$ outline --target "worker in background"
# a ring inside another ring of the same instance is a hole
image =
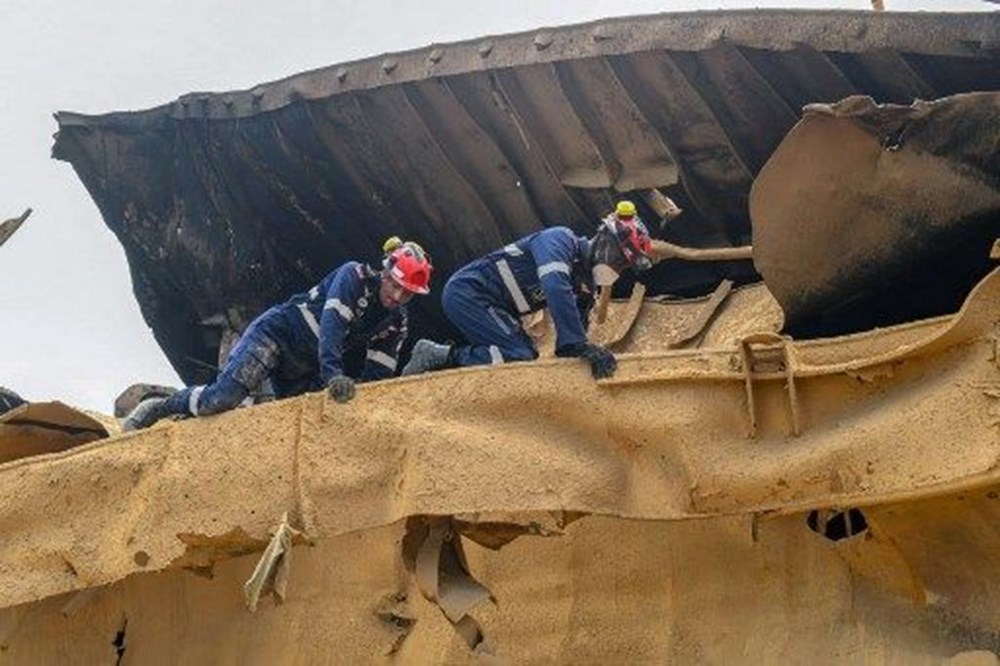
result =
[[[428,294],[432,267],[429,257],[418,244],[393,237],[385,243],[382,270],[351,260],[326,276],[318,285],[257,317],[247,328],[212,385],[188,387],[168,398],[154,398],[141,402],[123,422],[124,431],[145,428],[168,415],[204,416],[234,409],[268,378],[277,398],[288,397],[325,387],[336,402],[347,402],[355,396],[355,380],[345,374],[344,365],[347,355],[365,353],[360,382],[389,378],[395,374],[398,355],[407,333],[406,303],[416,294]]]
[[[468,338],[469,346],[446,345],[423,339],[417,341],[402,374],[407,375],[441,368],[533,360],[538,356],[534,343],[521,325],[520,316],[547,307],[556,330],[556,356],[580,357],[589,362],[594,378],[610,377],[616,370],[616,360],[608,350],[587,340],[586,333],[588,314],[594,302],[595,287],[610,287],[625,268],[644,270],[650,266],[651,239],[632,202],[623,201],[602,222],[594,238],[577,237],[568,227],[555,227],[536,232],[470,263],[457,271],[448,281],[443,291],[442,304],[446,317]]]

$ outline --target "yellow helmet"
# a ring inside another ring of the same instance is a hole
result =
[[[383,253],[387,254],[400,247],[404,244],[400,237],[396,236],[390,236],[384,243],[382,247]]]
[[[620,218],[630,218],[636,216],[636,208],[633,202],[627,200],[622,200],[616,204],[615,214]]]

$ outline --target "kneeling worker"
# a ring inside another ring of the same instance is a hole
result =
[[[391,377],[395,372],[398,354],[407,333],[406,303],[416,294],[428,294],[432,268],[429,257],[418,244],[393,237],[384,245],[383,270],[378,271],[365,264],[350,261],[327,275],[318,285],[263,313],[247,327],[215,381],[210,385],[188,387],[168,398],[154,398],[141,402],[123,422],[124,431],[144,428],[169,415],[210,415],[233,409],[269,378],[279,399],[326,387],[335,401],[346,402],[354,397],[355,381],[344,373],[344,355],[365,349],[365,363],[358,381],[376,380]]]
[[[594,300],[595,287],[610,287],[625,268],[644,270],[651,265],[651,238],[631,202],[623,201],[603,221],[593,238],[578,237],[567,227],[553,227],[534,233],[468,264],[453,274],[444,288],[442,303],[445,314],[469,341],[470,346],[450,346],[423,339],[417,341],[402,374],[407,375],[441,368],[533,360],[538,356],[534,343],[521,325],[520,316],[548,307],[556,332],[556,355],[563,357],[580,357],[589,362],[594,378],[610,377],[616,369],[616,360],[608,350],[587,340],[585,323]]]

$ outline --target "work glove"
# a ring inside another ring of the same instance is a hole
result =
[[[338,403],[345,403],[353,399],[355,392],[355,381],[346,375],[340,375],[332,378],[327,385],[327,389],[330,396]]]
[[[614,355],[603,346],[586,342],[561,348],[556,352],[557,356],[566,357],[580,357],[590,362],[593,378],[598,379],[611,377],[617,369],[617,363]]]

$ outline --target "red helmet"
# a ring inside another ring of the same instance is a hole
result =
[[[430,276],[433,269],[429,257],[417,242],[405,242],[390,251],[386,258],[385,265],[389,275],[400,285],[408,291],[419,294],[425,294],[429,293]]]

